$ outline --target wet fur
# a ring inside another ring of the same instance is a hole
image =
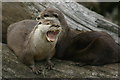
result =
[[[63,28],[63,30],[62,34],[63,34],[59,39],[56,45],[56,57],[61,59],[70,60],[71,60],[84,63],[91,65],[102,65],[111,63],[120,62],[120,46],[116,44],[114,40],[110,35],[105,32],[90,31],[81,33],[74,31],[76,30],[71,30],[68,25],[64,17],[64,16],[59,10],[51,8],[48,8],[41,12],[39,17],[44,18],[47,13],[47,17],[56,17],[60,22]],[[56,13],[57,14],[57,18],[56,15]]]
[[[14,52],[20,60],[24,63],[28,65],[34,64],[34,58],[31,52],[31,46],[29,45],[28,47],[27,42],[27,40],[30,33],[30,31],[31,33],[34,27],[38,22],[39,21],[31,20],[25,20],[12,24],[8,27],[7,36],[7,43],[9,48],[14,51]],[[26,48],[27,47],[29,48]]]
[[[42,33],[42,29],[44,31],[50,29],[46,26],[43,25],[39,26],[38,24],[38,28],[35,29],[35,27],[38,22],[39,21],[33,20],[24,20],[19,22],[18,22],[10,25],[8,28],[7,39],[7,43],[9,48],[14,51],[14,52],[23,63],[29,66],[34,65],[35,63],[34,61],[38,60],[51,59],[55,52],[55,47],[56,41],[51,43],[50,41],[49,43],[45,37],[45,33]],[[50,25],[52,24],[51,22]],[[43,23],[44,25],[44,22]]]

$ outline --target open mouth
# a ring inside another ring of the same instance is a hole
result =
[[[47,32],[47,40],[50,42],[54,42],[56,40],[58,33],[59,35],[60,30],[51,30]]]

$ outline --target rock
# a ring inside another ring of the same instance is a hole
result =
[[[6,35],[8,26],[13,23],[17,22],[21,20],[28,19],[33,19],[34,18],[34,14],[33,16],[31,11],[30,13],[30,11],[24,3],[19,3],[13,2],[15,3],[4,2],[6,3],[2,3],[2,42],[6,43]]]

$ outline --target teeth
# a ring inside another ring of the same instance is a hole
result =
[[[55,32],[60,30],[49,30]]]

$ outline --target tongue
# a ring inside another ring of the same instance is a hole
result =
[[[57,36],[58,32],[49,31],[47,35],[48,36],[48,40],[53,42],[54,40],[55,42],[56,34]]]

